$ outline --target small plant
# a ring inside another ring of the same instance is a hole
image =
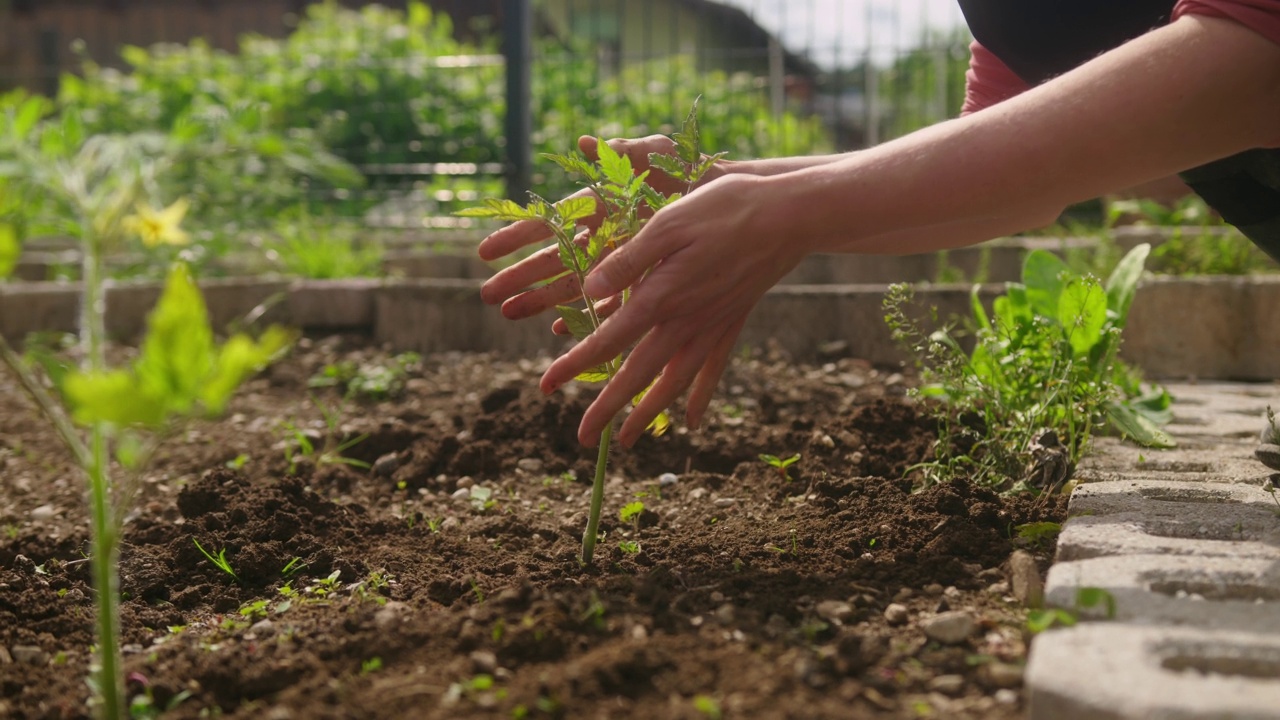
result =
[[[358,237],[359,226],[351,221],[338,218],[313,218],[304,212],[297,217],[286,217],[275,225],[274,236],[267,244],[267,257],[288,275],[313,279],[329,279],[378,276],[382,271],[383,250],[379,244],[364,242]]]
[[[313,584],[306,588],[306,592],[318,598],[327,598],[337,591],[339,586],[340,570],[334,570],[332,573],[324,578],[319,579]]]
[[[645,504],[641,501],[637,500],[627,504],[619,510],[619,518],[622,523],[632,523],[634,531],[639,529],[639,521],[645,509]]]
[[[1030,544],[1038,546],[1044,545],[1057,536],[1061,530],[1061,524],[1053,522],[1037,522],[1020,525],[1015,528],[1018,537]]]
[[[759,459],[777,470],[780,477],[786,482],[792,481],[787,468],[801,460],[801,455],[797,454],[785,459],[769,454],[760,454]]]
[[[509,222],[530,221],[541,223],[553,233],[564,273],[562,277],[572,276],[580,290],[590,269],[607,253],[636,235],[644,224],[648,215],[679,199],[680,193],[665,196],[646,182],[651,171],[635,172],[631,159],[614,151],[602,138],[597,143],[597,163],[590,163],[580,156],[551,155],[547,158],[569,173],[579,177],[592,196],[573,196],[553,204],[533,194],[526,207],[509,200],[487,200],[485,205],[460,212],[463,217],[488,218]],[[691,192],[698,181],[724,154],[703,156],[696,100],[680,131],[674,134],[675,155],[650,154],[649,163]],[[587,526],[584,532],[580,563],[590,565],[597,540],[613,424],[608,422],[601,433]],[[556,308],[569,333],[580,341],[598,330],[602,321],[596,305],[583,293],[583,308],[564,305]],[[608,383],[618,371],[622,362],[621,355],[579,375],[578,381]],[[577,227],[598,213],[603,216],[598,225],[589,229],[585,244],[576,241]],[[647,428],[657,436],[669,427],[670,419],[664,411]],[[624,291],[619,299],[625,304],[631,292]],[[632,400],[639,405],[648,389]]]
[[[286,421],[282,425],[282,430],[291,442],[286,442],[284,450],[289,474],[296,474],[300,459],[307,459],[317,466],[333,464],[342,464],[362,469],[370,469],[370,464],[362,460],[346,457],[343,453],[367,439],[368,435],[364,434],[340,440],[338,409],[329,407],[318,401],[313,396],[312,401],[321,412],[325,426],[325,432],[322,439],[322,445],[318,448],[311,437],[294,423]]]
[[[497,505],[497,501],[493,496],[493,492],[491,488],[478,485],[472,485],[469,490],[469,499],[472,507],[476,512],[481,513],[493,508]]]
[[[709,720],[721,720],[723,716],[719,703],[713,697],[703,694],[699,694],[694,697],[692,703],[695,710]]]
[[[411,368],[421,362],[421,355],[410,352],[397,355],[385,364],[359,364],[353,361],[344,361],[327,365],[307,382],[312,388],[333,387],[342,387],[347,398],[361,400],[379,401],[397,398],[403,395]]]
[[[785,548],[771,544],[765,548],[781,555],[785,555],[789,554],[793,557],[798,557],[798,541],[797,532],[793,527],[789,534],[789,548]],[[875,541],[872,539],[873,546]]]
[[[1093,587],[1077,588],[1073,609],[1057,608],[1034,609],[1027,612],[1026,629],[1034,635],[1056,626],[1069,627],[1076,625],[1083,610],[1102,606],[1105,610],[1105,618],[1114,619],[1116,612],[1116,601],[1114,596],[1104,589]]]
[[[212,554],[200,545],[199,541],[193,537],[193,542],[200,552],[216,567],[231,577],[232,581],[238,581],[238,578],[226,556],[226,548],[221,549],[216,556]]]
[[[636,555],[640,553],[641,549],[640,543],[637,541],[619,541],[618,546],[621,551],[625,554],[632,555]]]
[[[885,297],[886,321],[895,337],[917,357],[926,383],[916,395],[945,402],[948,411],[940,413],[935,459],[917,466],[927,484],[965,474],[986,485],[1009,488],[1034,475],[1061,484],[1067,479],[1062,472],[1047,472],[1046,461],[1057,461],[1067,476],[1087,449],[1092,435],[1105,425],[1145,446],[1170,447],[1174,443],[1157,425],[1170,419],[1168,393],[1158,387],[1144,391],[1136,374],[1117,358],[1121,335],[1150,246],[1140,245],[1123,258],[1104,284],[1090,276],[1075,275],[1059,257],[1042,250],[1031,251],[1024,262],[1022,283],[1010,283],[989,316],[974,287],[971,297],[973,345],[969,352],[961,345],[959,332],[948,326],[926,334],[906,312],[912,296],[907,286],[893,286]],[[1053,438],[1053,449],[1040,440]]]
[[[269,602],[264,599],[260,599],[246,604],[240,608],[239,614],[244,617],[251,620],[264,618],[267,617]]]
[[[380,657],[375,656],[361,662],[361,675],[367,675],[382,669],[383,663]]]
[[[302,569],[306,567],[306,563],[302,562],[301,557],[294,557],[281,569],[281,575],[287,579]]]

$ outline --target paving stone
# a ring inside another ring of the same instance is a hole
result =
[[[1141,513],[1126,513],[1113,515],[1074,517],[1065,524],[1058,540],[1056,560],[1060,562],[1115,555],[1147,554],[1194,555],[1205,557],[1250,558],[1280,561],[1280,525],[1272,519],[1272,527],[1266,531],[1264,540],[1257,539],[1265,533],[1255,524],[1242,524],[1238,536],[1245,538],[1238,541],[1234,524],[1224,518],[1212,523],[1155,521]]]
[[[1049,571],[1045,588],[1048,605],[1077,610],[1083,618],[1105,617],[1105,608],[1074,608],[1078,588],[1102,588],[1115,598],[1115,620],[1142,624],[1192,625],[1203,628],[1280,633],[1280,567],[1274,560],[1228,557],[1131,555],[1094,558],[1057,563]]]
[[[1069,514],[1087,513],[1094,515],[1134,512],[1150,513],[1154,517],[1177,517],[1204,509],[1213,511],[1224,510],[1229,514],[1242,517],[1267,516],[1274,520],[1280,506],[1270,493],[1263,491],[1261,487],[1240,483],[1215,483],[1210,486],[1189,484],[1183,481],[1129,477],[1123,480],[1081,484],[1072,495],[1069,508]]]
[[[1029,720],[1272,720],[1280,713],[1280,635],[1141,626],[1117,623],[1085,623],[1069,629],[1046,632],[1035,639],[1026,674],[1026,689],[1029,702]]]

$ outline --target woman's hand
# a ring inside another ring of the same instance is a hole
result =
[[[692,386],[686,417],[691,427],[698,426],[747,317],[762,295],[806,255],[806,246],[785,234],[785,225],[773,226],[770,179],[730,174],[656,213],[637,235],[606,258],[588,275],[585,291],[592,298],[609,300],[631,286],[630,299],[607,319],[598,330],[553,363],[542,377],[541,389],[549,394],[585,370],[617,356],[635,344],[620,370],[586,411],[579,429],[579,439],[585,446],[596,443],[603,427],[655,378],[659,378],[624,423],[617,437],[624,446],[632,445],[654,417]]]

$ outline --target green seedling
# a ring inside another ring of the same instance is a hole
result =
[[[488,218],[509,222],[532,221],[543,224],[554,235],[564,273],[560,277],[572,276],[580,289],[589,271],[604,255],[637,234],[650,214],[679,199],[680,194],[665,196],[648,184],[649,170],[636,173],[629,156],[617,154],[603,139],[597,143],[598,159],[594,164],[577,155],[547,155],[548,159],[572,175],[576,175],[593,196],[571,197],[553,204],[531,193],[531,201],[524,206],[509,200],[489,199],[483,206],[461,211],[463,217]],[[651,154],[649,164],[690,190],[723,155],[703,156],[695,102],[680,131],[671,136],[675,144],[675,155]],[[601,433],[587,527],[584,532],[580,563],[590,565],[598,537],[605,478],[613,429],[610,421]],[[558,306],[557,311],[571,334],[580,341],[599,329],[601,319],[592,300],[582,293],[582,307]],[[608,383],[619,370],[623,359],[621,355],[577,376],[581,382]],[[585,244],[575,241],[578,225],[598,214],[603,217],[597,226],[589,229]],[[669,427],[669,416],[664,411],[649,425],[649,431],[658,436]],[[619,299],[625,304],[631,295],[628,288]],[[632,400],[637,405],[648,389]]]
[[[361,668],[361,675],[366,675],[381,670],[383,666],[383,663],[380,657],[375,656],[366,660],[362,661]]]
[[[290,577],[299,571],[306,567],[306,563],[302,562],[301,557],[294,557],[281,569],[281,575],[286,578]]]
[[[498,501],[493,497],[493,492],[491,488],[478,485],[472,485],[469,490],[469,497],[472,508],[477,512],[482,513],[496,506]]]
[[[1039,546],[1047,543],[1057,536],[1061,530],[1061,524],[1053,522],[1037,522],[1020,525],[1015,528],[1018,537],[1031,544]]]
[[[631,523],[634,530],[638,530],[640,518],[645,509],[645,504],[641,501],[637,500],[627,504],[619,510],[619,518],[622,523]]]
[[[699,694],[694,697],[692,703],[695,710],[709,720],[721,720],[723,716],[719,703],[713,697],[703,694]]]
[[[285,458],[289,465],[289,474],[295,474],[300,461],[305,458],[317,466],[336,464],[341,464],[366,470],[371,467],[369,463],[357,459],[346,457],[343,453],[367,439],[369,435],[363,434],[341,440],[336,439],[341,435],[339,412],[339,408],[331,408],[313,398],[312,401],[320,411],[325,425],[325,431],[321,446],[317,447],[310,437],[294,423],[286,421],[281,425],[286,438],[293,441],[285,443]]]
[[[797,454],[785,459],[769,454],[760,454],[759,459],[777,470],[780,477],[786,482],[792,481],[787,468],[796,463],[801,459],[801,455]]]
[[[242,470],[249,460],[251,456],[241,453],[234,458],[226,462],[226,467],[230,469],[237,470]]]
[[[421,355],[410,352],[397,355],[386,364],[360,364],[350,361],[345,361],[327,365],[307,382],[311,388],[340,387],[344,389],[345,397],[361,400],[379,401],[397,398],[404,393],[410,370],[421,362]]]
[[[618,546],[623,553],[630,555],[636,555],[640,553],[641,549],[640,543],[637,541],[619,541]]]
[[[1122,259],[1104,283],[1091,276],[1075,274],[1061,258],[1040,249],[1026,255],[1021,283],[1008,283],[1006,293],[994,300],[989,314],[975,286],[970,296],[972,350],[960,342],[961,333],[948,325],[932,331],[923,331],[910,306],[914,300],[908,286],[894,285],[885,297],[886,319],[894,338],[916,357],[926,384],[914,391],[917,396],[946,403],[947,411],[938,413],[939,427],[934,459],[911,468],[922,473],[925,485],[963,475],[993,488],[1042,490],[1065,482],[1100,428],[1108,428],[1145,446],[1170,447],[1174,441],[1157,426],[1170,420],[1170,396],[1162,388],[1143,387],[1138,374],[1117,358],[1121,336],[1150,247],[1140,244]],[[1059,442],[1051,451],[1040,442],[1047,428]]]
[[[221,549],[216,556],[215,556],[201,546],[197,539],[193,538],[193,542],[200,552],[214,565],[219,569],[231,577],[232,581],[238,581],[238,578],[226,556],[226,548]]]
[[[240,608],[239,614],[250,620],[263,618],[267,617],[269,602],[264,599],[260,599],[246,604]]]
[[[789,535],[789,549],[785,549],[773,544],[766,546],[766,548],[781,555],[789,554],[793,557],[798,557],[798,539],[796,529],[791,529]],[[872,544],[875,544],[873,539]]]
[[[1057,608],[1036,609],[1028,612],[1026,623],[1027,630],[1034,635],[1054,627],[1072,627],[1079,621],[1081,611],[1102,606],[1107,619],[1114,619],[1116,612],[1116,601],[1114,596],[1104,589],[1093,587],[1077,588],[1073,609]]]
[[[318,580],[312,585],[305,590],[312,595],[319,598],[326,598],[336,592],[339,587],[340,570],[334,570],[331,574],[324,578]]]

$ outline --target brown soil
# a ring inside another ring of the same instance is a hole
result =
[[[584,569],[577,563],[594,455],[573,440],[589,387],[541,398],[533,388],[546,360],[513,362],[472,355],[433,356],[411,367],[408,391],[393,401],[344,403],[336,389],[308,390],[308,379],[339,358],[386,366],[388,355],[347,337],[314,341],[246,386],[225,419],[188,429],[159,452],[127,526],[121,566],[126,663],[131,693],[150,692],[160,706],[188,691],[170,717],[317,718],[826,718],[874,717],[1015,718],[1025,714],[1017,670],[1026,655],[1021,610],[1000,585],[1014,525],[1062,516],[1063,504],[1004,497],[961,483],[912,494],[906,469],[927,456],[934,438],[931,421],[904,398],[904,380],[850,360],[799,368],[761,351],[732,365],[705,429],[644,440],[634,451],[614,451],[596,564]],[[0,396],[0,717],[77,718],[90,716],[85,675],[94,631],[82,480],[7,377]],[[368,433],[343,455],[373,468],[303,457],[289,473],[287,421],[306,431],[318,447]],[[978,628],[962,642],[946,646],[925,637],[919,622],[948,609],[972,613]],[[223,548],[239,579],[234,581],[202,556],[192,540],[215,552]],[[757,457],[802,455],[787,479]],[[907,622],[890,626],[883,611],[892,601],[908,606]],[[638,498],[645,506],[634,522],[621,522],[618,509]],[[340,409],[336,429],[328,432],[316,402]],[[488,507],[471,489],[490,489]]]

